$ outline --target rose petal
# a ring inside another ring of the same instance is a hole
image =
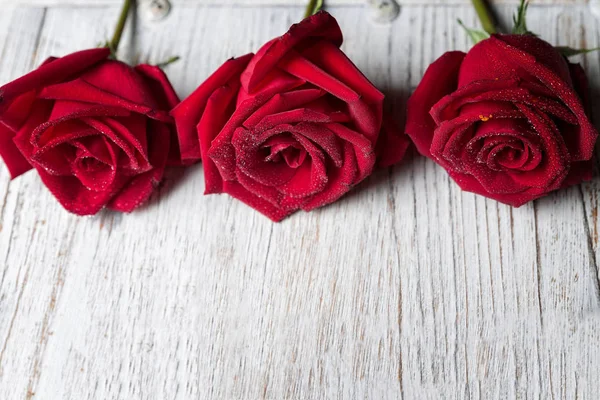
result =
[[[512,66],[517,66],[538,79],[555,92],[557,97],[566,105],[577,118],[581,131],[579,138],[579,145],[575,149],[571,149],[571,156],[573,160],[587,160],[592,157],[595,144],[598,134],[596,130],[587,116],[584,108],[579,97],[571,87],[571,81],[567,64],[563,61],[566,72],[560,71],[558,67],[551,69],[547,65],[555,65],[552,63],[548,63],[543,58],[540,63],[530,54],[510,45],[510,42],[514,44],[512,39],[500,38],[494,36],[489,39],[491,45],[500,51],[504,60]],[[539,43],[539,48],[551,46],[547,44],[543,46]],[[532,46],[538,51],[538,47]],[[538,39],[539,42],[546,43]],[[566,78],[562,75],[567,74]],[[540,54],[536,54],[539,58]]]
[[[116,195],[111,200],[107,206],[114,210],[122,212],[130,212],[148,200],[152,193],[158,186],[162,180],[169,153],[168,150],[170,143],[170,131],[166,125],[157,121],[150,121],[150,125],[148,131],[148,156],[152,169],[135,177]]]
[[[278,66],[290,74],[303,80],[309,82],[348,103],[354,103],[360,99],[360,95],[343,83],[313,63],[296,52],[290,50],[290,54],[280,61]]]
[[[571,82],[567,65],[564,57],[550,44],[532,35],[504,35],[496,34],[472,47],[465,59],[461,69],[458,87],[461,87],[473,81],[490,80],[520,79],[526,81],[536,81],[540,76],[530,69],[531,64],[536,64],[545,69],[550,70],[555,77],[570,86]]]
[[[393,119],[391,115],[384,115],[382,129],[377,144],[377,162],[379,167],[386,168],[396,164],[402,161],[411,143],[409,138],[398,124]],[[364,179],[363,171],[365,171],[364,164],[364,160],[373,157],[362,149],[362,147],[355,145],[358,163],[362,178],[360,180]]]
[[[326,187],[328,180],[326,164],[323,156],[321,152],[311,141],[299,134],[293,134],[294,137],[310,155],[299,168],[295,169],[295,175],[284,185],[279,186],[278,189],[288,197],[299,198],[304,198],[318,193]]]
[[[98,120],[111,127],[112,131],[120,135],[121,138],[135,147],[141,157],[140,162],[143,163],[148,160],[148,143],[149,137],[148,126],[152,121],[145,117],[138,114],[133,114],[127,117],[107,118],[102,118]],[[162,124],[166,126],[171,125],[160,122]]]
[[[77,157],[71,164],[73,175],[77,177],[84,186],[94,191],[108,191],[114,182],[117,172],[117,156],[113,147],[106,137],[100,136],[93,136],[80,139],[73,144],[78,147],[77,153]]]
[[[293,213],[295,211],[288,209],[283,209],[275,206],[268,201],[257,196],[245,189],[240,183],[233,181],[227,181],[223,183],[223,191],[235,198],[245,203],[254,209],[260,212],[275,222],[278,222],[282,220]]]
[[[270,186],[264,185],[245,174],[241,169],[236,169],[236,175],[237,181],[248,191],[258,197],[266,200],[274,206],[278,208],[286,208],[281,206],[281,200],[283,197],[282,193],[274,187]]]
[[[111,108],[127,110],[141,114],[167,122],[171,121],[167,114],[163,111],[157,110],[143,104],[133,102],[119,96],[96,87],[82,79],[78,79],[71,81],[57,84],[46,87],[40,93],[39,98],[51,100],[63,100],[73,102],[89,103],[90,105],[106,106]]]
[[[292,132],[299,134],[309,139],[320,147],[331,159],[336,168],[340,168],[343,162],[342,155],[342,147],[335,134],[330,130],[325,127],[309,123],[301,123],[295,126],[294,125]]]
[[[329,14],[325,12],[320,12],[305,19],[299,23],[291,26],[287,33],[282,36],[272,40],[262,47],[248,65],[241,77],[241,81],[244,88],[247,92],[253,92],[259,84],[265,77],[275,66],[291,49],[296,48],[304,41],[328,40],[339,48],[342,42],[342,34],[336,20]]]
[[[425,156],[432,158],[430,149],[432,142],[436,125],[433,119],[429,113],[432,107],[446,95],[457,89],[458,77],[460,66],[465,56],[464,52],[448,52],[443,55],[428,67],[423,78],[415,91],[409,99],[407,105],[407,115],[406,132],[410,137],[420,153]]]
[[[301,108],[268,115],[266,116],[256,125],[255,130],[260,132],[274,127],[281,124],[316,123],[324,123],[333,122],[331,117],[328,115],[305,108]]]
[[[365,76],[346,55],[339,48],[329,41],[318,41],[312,46],[301,52],[303,56],[342,82],[364,98],[375,109],[377,114],[381,112],[384,96]]]
[[[231,142],[235,131],[238,127],[242,126],[244,121],[267,101],[272,97],[266,92],[265,95],[258,96],[249,99],[240,104],[218,135],[213,141],[209,150],[208,155],[213,161],[218,168],[221,175],[224,180],[231,180],[235,179],[236,158],[235,149]],[[259,141],[263,142],[267,137]],[[289,88],[284,89],[289,91]]]
[[[431,110],[431,114],[436,124],[440,124],[442,121],[454,118],[458,115],[459,111],[464,105],[490,101],[501,102],[521,103],[538,108],[563,120],[571,124],[578,124],[577,118],[564,106],[559,102],[550,98],[535,95],[531,93],[525,88],[517,87],[518,83],[516,80],[505,80],[503,81],[480,81],[472,82],[460,88],[451,94],[446,96],[435,105]]]
[[[350,111],[354,118],[355,122],[360,130],[375,143],[376,139],[381,127],[384,95],[372,84],[341,50],[329,42],[324,41],[320,41],[302,53],[307,58],[334,77],[342,82],[357,93],[360,93],[360,101],[349,103]]]
[[[529,188],[523,191],[514,193],[490,193],[480,184],[476,178],[470,175],[452,171],[448,171],[451,178],[465,191],[470,192],[484,196],[514,207],[519,207],[526,203],[541,197],[547,194],[547,191],[543,188]]]
[[[474,105],[468,105],[464,107],[462,113],[454,119],[442,122],[436,130],[430,147],[431,155],[437,162],[445,168],[454,170],[458,172],[464,172],[464,168],[462,155],[466,148],[467,143],[472,139],[474,133],[473,128],[474,124],[479,122],[486,118],[490,119],[523,118],[522,113],[514,109],[513,105],[491,102],[487,102]]]
[[[320,177],[325,174],[325,168],[323,162],[318,158],[315,164],[310,157],[307,157],[301,165],[294,170],[294,176],[285,184],[278,188],[286,197],[300,199],[310,196],[318,192],[324,188],[326,182]]]
[[[469,159],[471,163],[481,162],[491,162],[496,164],[500,161],[488,159],[482,160],[483,157],[491,157],[491,150],[506,145],[519,150],[522,154],[520,158],[513,160],[510,168],[517,169],[521,171],[529,171],[537,167],[540,163],[543,156],[543,152],[538,134],[532,130],[529,122],[522,119],[498,119],[496,118],[480,124],[473,139],[466,145],[466,149],[465,156]],[[497,166],[498,171],[505,169]]]
[[[294,175],[296,171],[285,163],[265,162],[265,156],[260,154],[261,144],[257,139],[252,132],[248,131],[244,128],[240,126],[234,133],[232,140],[232,144],[235,149],[236,159],[236,165],[240,170],[253,179],[266,186],[277,186],[282,185],[289,181]]]
[[[29,162],[26,160],[13,142],[14,132],[9,129],[4,125],[0,124],[0,155],[4,161],[11,177],[13,179],[28,171],[32,168]]]
[[[270,70],[257,87],[251,92],[246,91],[243,86],[240,89],[236,105],[238,107],[242,104],[252,99],[255,103],[258,98],[261,104],[276,95],[282,93],[305,86],[306,82],[279,69]]]
[[[133,103],[145,106],[153,110],[158,110],[159,108],[151,90],[143,76],[138,73],[134,68],[120,61],[114,60],[107,60],[88,69],[81,74],[80,79],[101,90],[119,97]]]
[[[302,206],[303,211],[310,211],[314,209],[334,202],[350,191],[354,184],[358,171],[354,150],[351,144],[347,142],[344,145],[344,161],[341,168],[334,168],[328,175],[328,184],[326,188],[315,195],[312,199]]]
[[[110,54],[110,50],[106,48],[97,48],[73,53],[64,57],[56,59],[51,62],[44,63],[41,67],[28,74],[0,87],[0,115],[19,95],[56,83],[61,82],[76,74],[81,72],[107,58]]]
[[[207,102],[215,90],[231,81],[237,81],[241,73],[254,54],[249,54],[242,57],[228,60],[189,96],[171,111],[171,115],[175,118],[177,127],[181,156],[183,160],[191,161],[200,159],[200,144],[198,140],[198,133],[196,126],[202,117],[206,107]]]
[[[111,119],[102,120],[87,118],[81,120],[89,126],[93,128],[108,138],[120,148],[125,153],[127,162],[125,166],[133,173],[141,173],[150,170],[152,167],[149,162],[146,149],[142,147],[140,143],[137,143],[126,127],[116,121]]]
[[[583,127],[579,125],[572,126],[572,125],[561,124],[559,128],[565,141],[573,162],[589,160],[591,158],[586,158],[588,154],[593,153],[593,144],[594,138],[589,136],[589,132]],[[583,108],[589,119],[591,117],[588,82],[584,71],[579,64],[575,64],[569,63],[570,72],[575,90],[581,100]]]
[[[49,113],[49,106],[41,104],[35,100],[35,92],[32,91],[16,98],[13,102],[0,116],[0,155],[3,159],[8,169],[12,179],[30,170],[32,166],[22,154],[14,143],[14,139],[18,131],[29,121],[29,126],[31,127],[31,121],[42,123]],[[35,105],[42,108],[42,113],[35,113],[35,116],[29,117],[32,110]]]
[[[181,102],[168,78],[165,73],[160,67],[146,64],[136,65],[134,68],[145,80],[154,96],[153,96],[161,110],[171,110]]]
[[[143,64],[135,67],[135,70],[144,77],[154,96],[161,110],[170,111],[181,102],[165,73],[160,67]],[[175,125],[169,125],[170,137],[170,147],[168,165],[183,165],[179,148],[177,133]]]
[[[243,124],[246,128],[253,128],[262,120],[269,115],[276,114],[287,110],[294,109],[319,98],[325,94],[325,92],[319,89],[303,89],[277,94],[272,97],[254,112]]]
[[[568,173],[570,162],[570,156],[565,144],[562,136],[551,119],[542,113],[538,113],[524,105],[519,105],[519,108],[528,119],[541,139],[543,151],[542,165],[524,174],[510,172],[513,179],[531,187],[544,187],[549,191],[554,190],[559,188],[562,182],[556,182],[557,178]]]
[[[36,91],[30,91],[20,96],[16,97],[12,103],[0,114],[0,125],[4,125],[8,129],[13,132],[17,132],[27,120],[37,99]]]
[[[90,106],[84,103],[80,103],[65,101],[55,102],[50,115],[46,117],[46,120],[33,128],[32,131],[23,132],[23,139],[28,141],[36,147],[43,147],[51,140],[59,140],[60,132],[54,132],[52,128],[68,121],[84,120],[91,117],[118,116],[118,115],[125,116],[129,115],[130,111],[102,106]]]
[[[375,158],[373,148],[371,142],[364,136],[348,128],[342,124],[328,124],[327,128],[336,134],[341,139],[351,144],[354,150],[357,163],[358,173],[355,183],[358,183],[370,175],[373,170],[375,163]]]
[[[50,174],[55,175],[72,175],[72,162],[76,159],[75,150],[71,143],[78,139],[93,136],[100,136],[98,131],[77,120],[70,120],[50,129],[50,136],[56,130],[61,132],[53,139],[49,140],[42,146],[30,146],[30,150],[26,150],[28,159],[38,167],[40,167]]]
[[[47,173],[43,170],[37,169],[42,180],[45,185],[64,208],[70,212],[81,216],[86,215],[94,215],[103,208],[113,195],[111,191],[98,192],[92,191],[85,187],[76,177],[68,176],[55,176]],[[124,184],[120,181],[120,185]]]
[[[547,192],[557,189],[561,183],[560,177],[564,177],[568,170],[568,155],[560,134],[549,120],[544,120],[541,115],[524,105],[519,105],[520,110],[525,114],[540,139],[540,146],[543,150],[543,156],[536,167],[529,170],[512,170],[496,171],[483,164],[484,160],[476,161],[477,156],[470,148],[472,142],[466,146],[467,151],[464,164],[466,172],[474,176],[488,193],[499,193],[506,194],[523,192],[535,187]],[[515,131],[520,131],[521,136],[526,137],[528,131],[520,128],[514,121],[507,121],[503,123],[488,121],[483,124],[483,133],[477,133],[475,140],[480,141],[482,137],[489,137],[487,132],[502,129],[499,133],[518,135]]]
[[[469,99],[479,95],[484,95],[490,91],[495,93],[518,86],[518,80],[514,79],[506,79],[504,80],[481,80],[473,82],[461,87],[446,95],[433,105],[430,111],[430,114],[434,122],[438,125],[444,121],[457,117],[461,107],[469,102]],[[523,95],[528,92],[524,89],[521,89]]]
[[[217,136],[229,117],[233,112],[235,101],[235,96],[240,86],[239,82],[232,81],[216,90],[208,99],[204,112],[198,125],[197,126],[198,138],[200,145],[201,155],[204,165],[205,194],[218,193],[222,191],[222,179],[218,168],[208,154],[212,141]]]

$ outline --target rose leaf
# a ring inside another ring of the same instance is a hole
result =
[[[575,55],[585,54],[596,51],[600,50],[600,47],[589,49],[576,49],[566,46],[558,46],[554,48],[565,57],[577,56]]]
[[[464,28],[468,35],[470,37],[474,44],[476,44],[490,37],[490,36],[487,32],[479,30],[473,29],[467,27],[463,24],[462,20],[459,19],[457,20],[460,26]]]

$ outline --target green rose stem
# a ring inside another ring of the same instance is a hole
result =
[[[116,54],[122,35],[129,13],[132,4],[132,0],[124,0],[123,6],[112,38],[108,45],[108,46],[114,54]]]
[[[472,0],[473,5],[476,11],[483,28],[487,33],[491,34],[496,33],[496,29],[494,24],[493,19],[489,10],[487,7],[485,0]]]
[[[174,63],[180,60],[180,57],[178,56],[173,56],[165,61],[158,64],[156,66],[162,69],[163,69],[169,65]]]
[[[304,18],[307,18],[317,13],[322,8],[323,4],[323,0],[310,0],[306,8],[305,15],[304,13]]]

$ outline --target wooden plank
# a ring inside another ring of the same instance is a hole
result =
[[[28,218],[24,207],[25,200],[21,196],[24,192],[27,197],[32,195],[26,182],[10,182],[7,170],[3,165],[0,169],[0,274],[0,363],[0,377],[13,372],[20,372],[8,386],[2,378],[0,397],[11,397],[15,393],[25,394],[29,373],[32,367],[31,363],[14,357],[14,351],[27,343],[27,349],[22,353],[32,355],[38,341],[22,330],[22,316],[28,314],[33,307],[32,303],[28,301],[25,291],[32,273],[30,262],[26,262],[29,253],[15,243],[25,243],[37,239],[35,227],[39,224],[39,219],[34,225],[20,224]],[[33,68],[41,38],[40,33],[45,14],[43,9],[9,9],[0,14],[0,81],[5,82]],[[38,287],[41,292],[51,287]],[[20,341],[27,335],[29,340]],[[41,314],[34,313],[38,318]]]
[[[5,168],[0,168],[0,258],[4,278],[0,282],[0,398],[102,399],[139,398],[175,399],[196,398],[399,398],[464,399],[513,398],[594,398],[600,390],[600,331],[597,258],[597,180],[516,209],[460,191],[443,170],[427,159],[415,158],[389,171],[380,171],[342,201],[310,214],[300,213],[277,225],[227,196],[203,196],[202,166],[171,172],[164,188],[141,210],[127,216],[106,212],[89,219],[66,214],[32,173],[9,184]],[[127,37],[122,56],[155,63],[177,54],[183,59],[167,69],[179,94],[186,95],[227,58],[253,51],[299,18],[299,8],[267,7],[207,7],[187,4],[160,24],[139,21],[135,43]],[[405,8],[396,22],[386,25],[367,24],[361,7],[332,7],[347,37],[343,48],[363,71],[392,98],[400,111],[429,63],[448,49],[468,49],[469,41],[455,19],[474,26],[477,20],[469,5],[446,7],[418,6]],[[119,7],[14,9],[0,15],[0,76],[3,82],[22,74],[47,57],[91,46],[108,36]],[[594,17],[583,7],[531,7],[530,28],[549,40],[577,46],[597,47],[600,40]],[[593,87],[599,87],[600,56],[592,54],[580,58],[589,69]],[[501,16],[507,21],[514,6],[501,6]]]
[[[308,2],[304,0],[169,0],[174,6],[185,5],[205,5],[222,7],[239,6],[303,6]],[[92,7],[103,6],[113,6],[122,4],[122,0],[0,0],[0,4],[34,6],[88,6]],[[412,6],[438,5],[442,6],[455,5],[464,5],[471,4],[471,0],[395,0],[398,4]],[[535,5],[554,5],[561,4],[565,5],[582,4],[593,4],[593,0],[532,0]],[[367,4],[367,0],[326,0],[327,6],[353,5],[363,5]],[[520,0],[491,0],[490,3],[499,4],[518,4]],[[142,2],[147,0],[139,0]]]

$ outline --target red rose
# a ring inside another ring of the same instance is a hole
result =
[[[203,160],[206,189],[205,193],[227,193],[243,201],[275,221],[279,221],[299,209],[307,211],[334,202],[371,173],[376,162],[375,147],[385,149],[380,158],[382,163],[390,164],[401,158],[407,145],[402,136],[389,134],[384,137],[392,144],[378,146],[382,121],[382,106],[384,97],[364,76],[341,51],[342,35],[336,20],[324,11],[291,27],[286,34],[267,43],[257,53],[228,61],[172,112],[177,123],[182,159]]]
[[[462,189],[483,195],[516,207],[545,195],[549,192],[591,178],[593,149],[598,135],[587,115],[587,80],[580,65],[571,64],[549,44],[531,35],[494,35],[474,46],[467,54],[460,52],[447,52],[429,67],[423,79],[409,101],[406,130],[421,154],[433,159],[445,168]]]
[[[33,168],[37,170],[44,183],[67,210],[80,215],[94,214],[105,206],[115,210],[126,212],[132,211],[148,198],[161,179],[171,150],[171,162],[178,163],[179,159],[174,126],[168,112],[179,101],[165,75],[158,67],[143,65],[133,68],[119,61],[108,60],[110,50],[101,48],[78,52],[58,59],[51,58],[36,70],[0,88],[0,152],[13,178]]]

